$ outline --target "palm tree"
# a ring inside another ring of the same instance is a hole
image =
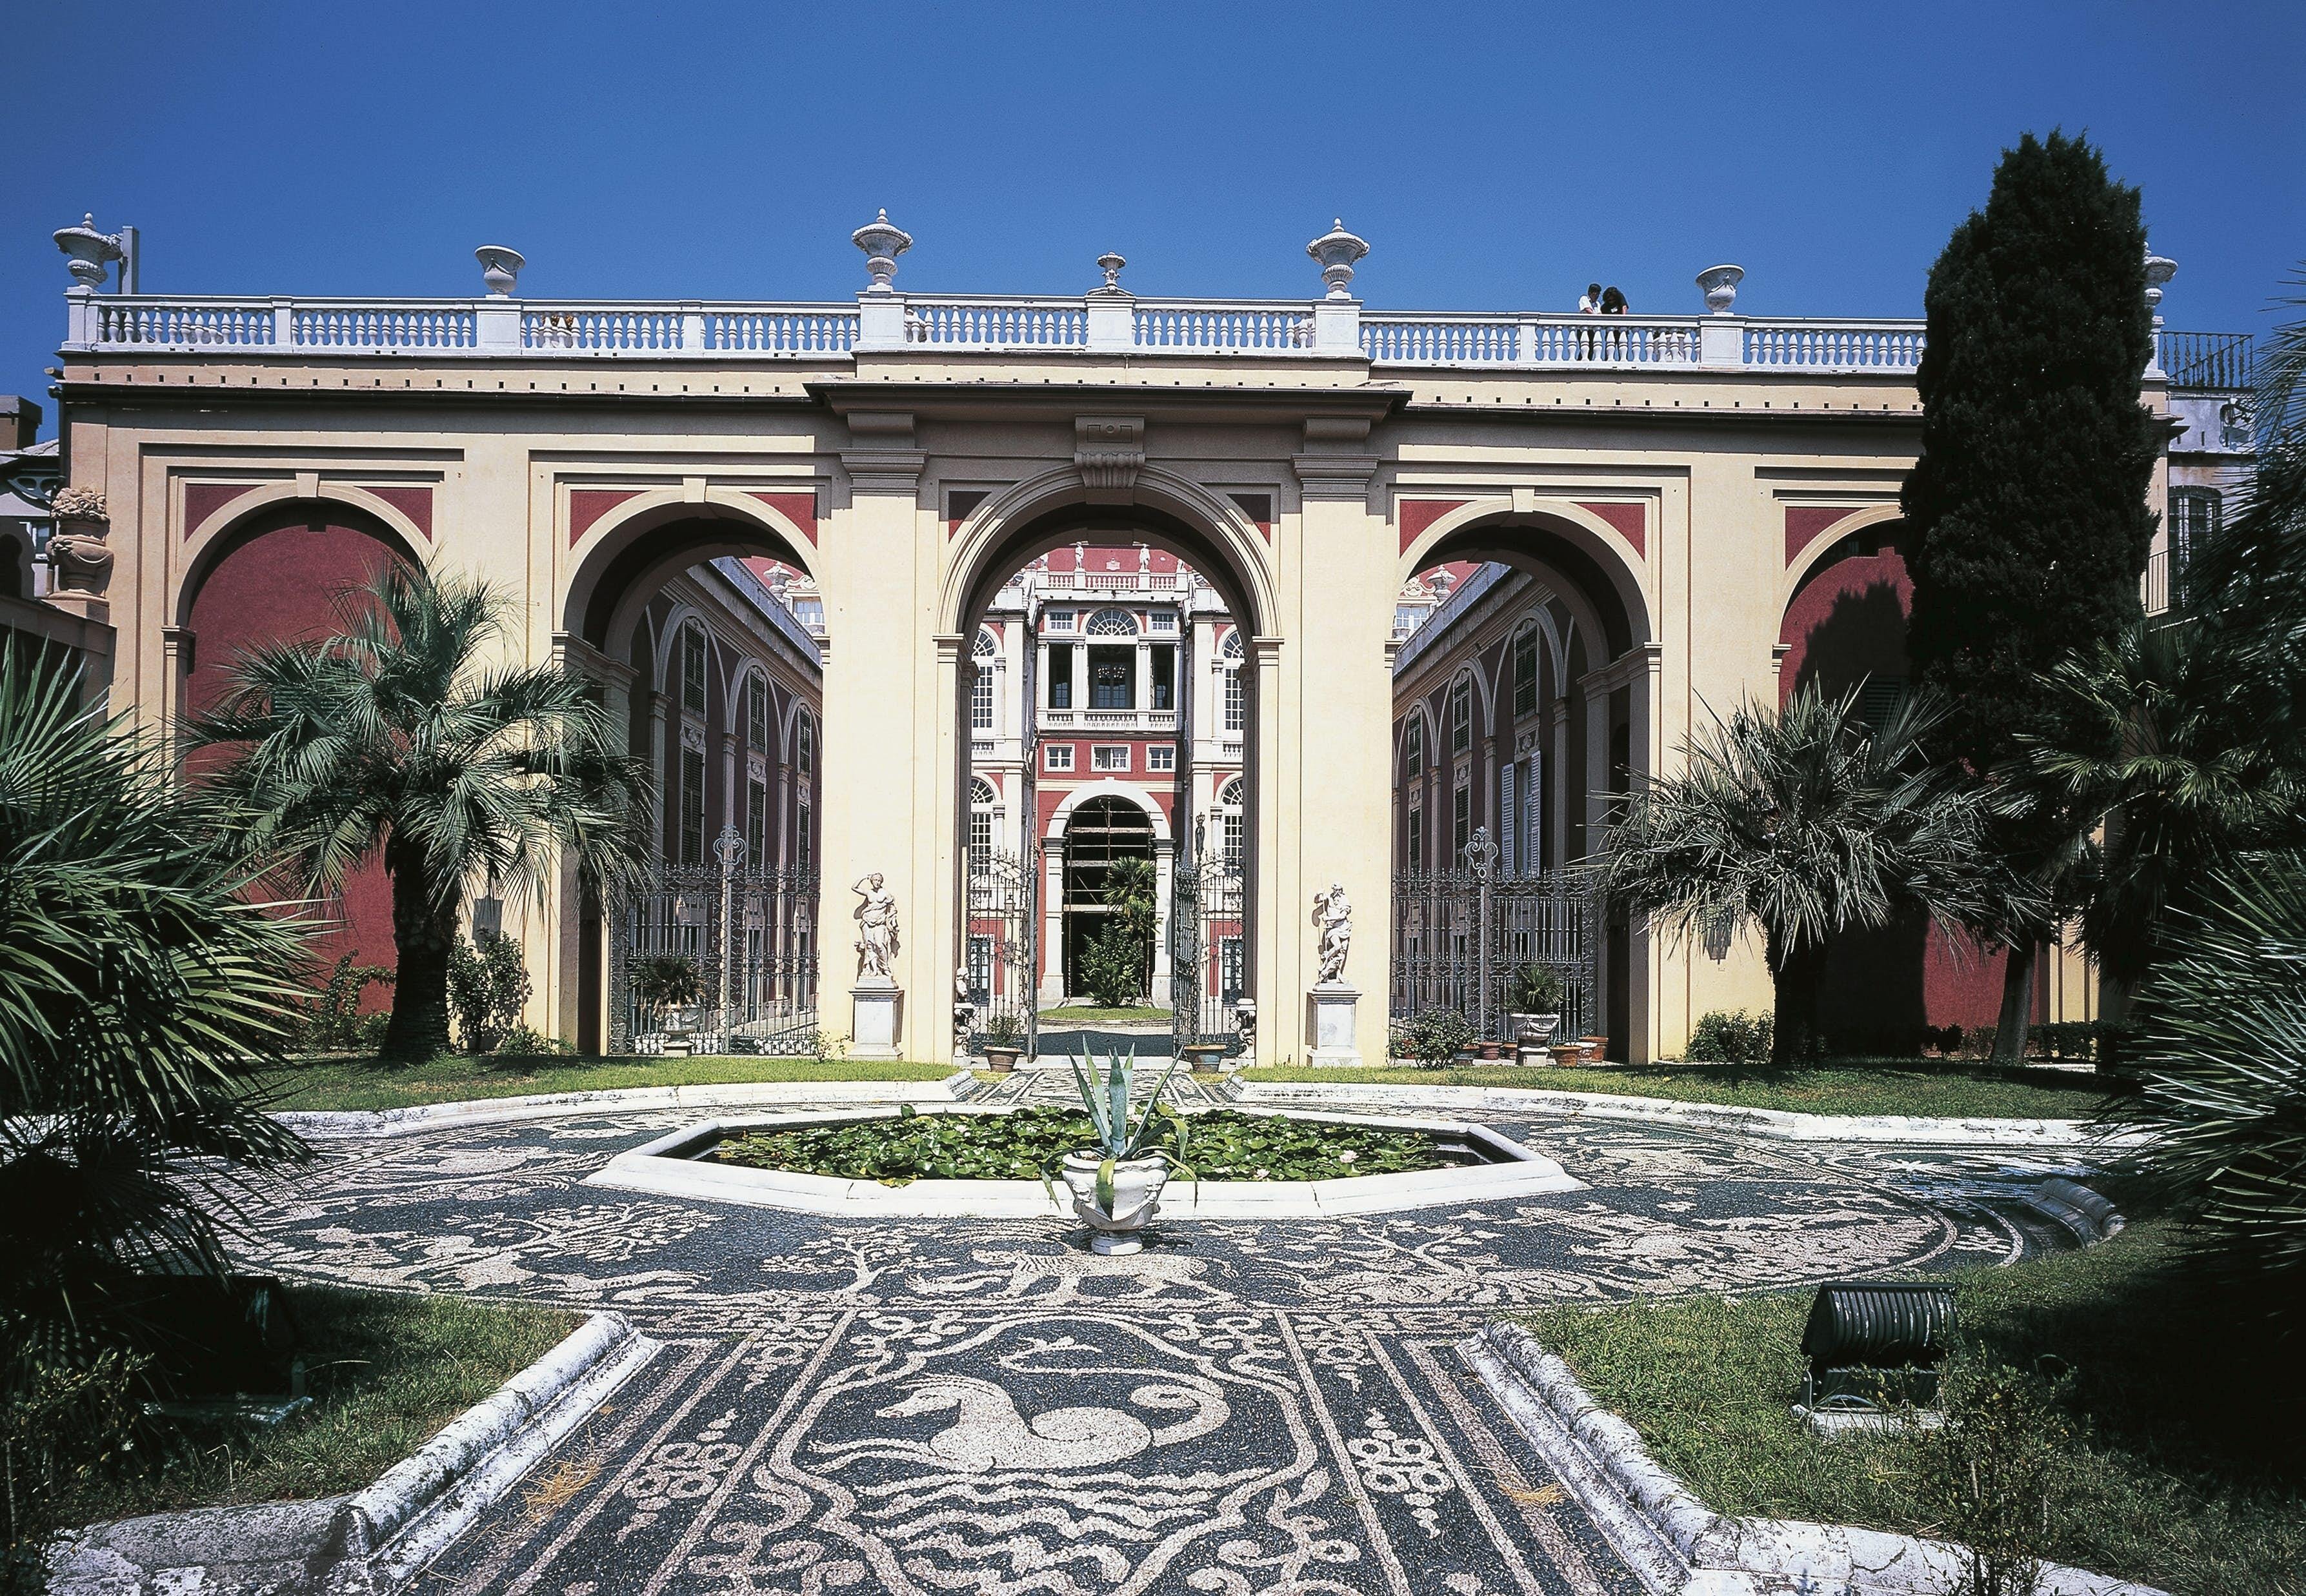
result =
[[[1943,706],[1927,696],[1910,696],[1876,727],[1859,713],[1861,685],[1834,698],[1806,685],[1776,713],[1749,704],[1687,740],[1684,773],[1653,781],[1627,798],[1600,854],[1582,870],[1604,898],[1651,921],[1677,943],[1760,925],[1775,986],[1773,1062],[1786,1064],[1818,1050],[1819,1007],[1826,958],[1834,938],[1848,931],[1881,927],[1908,906],[1923,908],[1945,928],[1983,917],[1993,903],[2026,898],[2022,884],[1994,877],[1984,861],[1981,808],[1975,793],[1926,760],[1920,744],[1943,717]]]
[[[78,1367],[136,1330],[135,1276],[148,1269],[225,1271],[218,1222],[228,1219],[243,1172],[303,1157],[303,1143],[262,1111],[254,1074],[282,1060],[310,922],[251,898],[253,874],[230,842],[235,829],[214,793],[179,795],[167,780],[158,750],[80,702],[76,674],[39,648],[0,643],[0,1397],[18,1402],[46,1371]]]
[[[2250,725],[2237,721],[2249,702],[2233,690],[2233,659],[2215,634],[2191,624],[2155,625],[2141,621],[2086,656],[2064,661],[2046,677],[2058,736],[2027,738],[2021,763],[2003,785],[2010,802],[2060,811],[2082,846],[2077,871],[2082,937],[2105,974],[2127,989],[2137,989],[2157,956],[2166,910],[2192,898],[2216,868],[2242,852],[2298,839],[2301,786],[2294,764]]]
[[[559,859],[573,859],[585,892],[611,891],[636,876],[646,859],[653,792],[643,764],[617,751],[607,715],[587,683],[557,666],[505,668],[486,661],[508,628],[508,605],[485,582],[430,574],[394,563],[367,586],[341,595],[339,634],[321,640],[268,644],[236,661],[222,703],[192,724],[196,743],[231,750],[214,783],[254,817],[252,841],[314,893],[337,891],[353,871],[380,858],[390,879],[399,975],[382,1054],[391,1061],[421,1062],[449,1046],[448,969],[465,895],[487,883],[540,900]]]

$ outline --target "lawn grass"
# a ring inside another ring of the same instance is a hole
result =
[[[387,1065],[372,1056],[317,1059],[265,1075],[263,1084],[273,1095],[266,1105],[277,1111],[374,1110],[517,1096],[648,1087],[794,1081],[926,1080],[944,1079],[952,1071],[938,1064],[746,1056],[662,1058],[479,1057],[443,1054],[418,1066]]]
[[[1172,1010],[1147,1006],[1117,1008],[1069,1007],[1041,1010],[1038,1018],[1041,1030],[1067,1029],[1103,1024],[1144,1022],[1168,1023],[1172,1018]]]
[[[2284,1353],[2242,1329],[2256,1315],[2211,1287],[2190,1262],[2170,1223],[2142,1223],[2096,1249],[1957,1276],[1958,1361],[1971,1370],[2002,1364],[2049,1376],[2052,1403],[2069,1425],[2037,1556],[2192,1596],[2306,1592],[2306,1461],[2293,1444],[2302,1407],[2295,1348]],[[1853,1523],[1926,1535],[1934,1530],[1923,1450],[1910,1438],[1820,1441],[1789,1416],[1804,1366],[1798,1347],[1811,1297],[1807,1292],[1732,1301],[1709,1297],[1592,1310],[1560,1308],[1521,1315],[1547,1348],[1564,1356],[1599,1403],[1632,1421],[1657,1459],[1724,1514]]]
[[[85,1483],[60,1504],[60,1523],[76,1524],[180,1509],[324,1497],[363,1488],[566,1337],[581,1321],[577,1314],[521,1304],[487,1304],[450,1297],[402,1296],[291,1283],[286,1292],[306,1360],[311,1404],[270,1430],[205,1423],[165,1426],[156,1456],[139,1472]]]
[[[2040,1069],[2004,1069],[1959,1061],[1852,1060],[1798,1069],[1704,1064],[1571,1068],[1466,1064],[1433,1067],[1402,1065],[1343,1068],[1266,1067],[1243,1071],[1243,1082],[1486,1086],[1601,1093],[1826,1114],[2011,1118],[2087,1118],[2103,1104],[2105,1095],[2087,1074]]]

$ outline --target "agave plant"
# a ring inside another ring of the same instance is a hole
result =
[[[1199,1177],[1183,1160],[1187,1141],[1185,1117],[1162,1097],[1179,1063],[1173,1058],[1142,1109],[1132,1114],[1130,1090],[1134,1072],[1133,1051],[1107,1054],[1101,1073],[1086,1051],[1072,1063],[1077,1090],[1094,1126],[1100,1161],[1096,1187],[1098,1202],[1109,1211],[1114,1204],[1114,1174],[1118,1162],[1143,1157],[1158,1158],[1192,1180]],[[1174,1136],[1176,1150],[1148,1145],[1164,1124]]]

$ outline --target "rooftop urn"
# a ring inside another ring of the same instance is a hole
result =
[[[2153,316],[2152,325],[2158,329],[2164,323],[2158,307],[2164,296],[2165,287],[2175,274],[2177,264],[2173,259],[2154,254],[2148,243],[2145,258],[2146,299]]]
[[[70,257],[69,269],[77,284],[91,290],[102,286],[107,266],[123,259],[124,252],[118,236],[101,233],[95,229],[92,213],[85,213],[81,225],[56,231],[52,235],[59,249]]]
[[[475,257],[482,266],[484,284],[491,297],[508,297],[517,285],[517,275],[525,264],[524,257],[517,252],[507,246],[485,245],[475,250]]]
[[[1705,269],[1694,279],[1701,290],[1709,311],[1715,315],[1730,315],[1744,273],[1743,267],[1733,264],[1721,264]]]
[[[1099,292],[1109,294],[1121,294],[1126,292],[1121,288],[1118,280],[1119,273],[1126,265],[1125,258],[1115,252],[1107,252],[1097,258],[1097,264],[1104,274],[1105,281]]]
[[[867,268],[872,279],[869,293],[892,294],[893,279],[898,265],[896,258],[912,246],[912,237],[889,222],[885,208],[880,209],[875,220],[852,233],[852,243],[866,253]]]
[[[1350,297],[1348,287],[1357,262],[1369,253],[1367,242],[1344,229],[1341,218],[1333,221],[1332,231],[1307,244],[1307,253],[1321,267],[1322,277],[1328,289],[1328,298],[1343,300]]]

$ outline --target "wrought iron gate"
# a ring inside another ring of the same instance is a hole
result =
[[[610,1052],[662,1054],[670,1039],[680,1038],[693,1053],[795,1054],[813,1047],[817,1026],[817,884],[814,873],[747,868],[743,837],[730,827],[715,841],[712,865],[664,866],[614,909],[610,954]],[[695,997],[670,1002],[657,999],[680,967],[687,969]]]
[[[1246,954],[1243,884],[1239,862],[1223,853],[1205,855],[1207,820],[1194,823],[1191,849],[1175,861],[1169,908],[1168,943],[1171,961],[1170,994],[1173,1009],[1173,1050],[1197,1044],[1218,1044],[1237,1054],[1243,1045],[1235,1021],[1235,1005],[1246,992]]]
[[[1037,889],[1040,872],[1015,853],[1001,849],[971,860],[967,883],[967,918],[964,966],[967,999],[975,1008],[974,1033],[969,1040],[972,1051],[980,1051],[989,1034],[1012,1034],[1030,1058],[1038,1046],[1036,1000],[1039,923]]]
[[[1393,965],[1392,1019],[1396,1025],[1426,1010],[1447,1009],[1465,1016],[1480,1037],[1503,1039],[1518,975],[1531,965],[1553,970],[1567,986],[1559,1034],[1573,1037],[1597,1029],[1598,916],[1593,897],[1571,890],[1558,872],[1516,877],[1499,874],[1499,850],[1485,827],[1476,830],[1456,869],[1396,873],[1392,902]]]

